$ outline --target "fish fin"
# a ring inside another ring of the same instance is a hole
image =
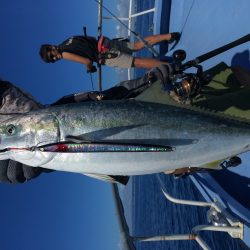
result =
[[[199,141],[195,139],[177,139],[173,138],[163,139],[165,138],[157,139],[116,139],[108,140],[97,139],[99,140],[92,139],[84,134],[84,135],[75,136],[71,135],[69,135],[65,137],[66,141],[77,143],[93,143],[97,142],[102,143],[108,142],[106,143],[115,143],[113,144],[119,143],[132,144],[149,145],[147,144],[154,145],[163,146],[165,145],[173,147],[180,146],[195,144]]]
[[[221,164],[224,160],[217,160],[212,162],[199,166],[199,168],[200,168],[208,170],[218,170],[222,169]]]
[[[105,181],[111,183],[117,183],[121,184],[126,185],[129,180],[129,176],[117,176],[109,175],[99,174],[87,173],[83,173],[84,175],[100,180]]]
[[[95,142],[95,138],[98,138],[98,140],[101,140],[107,137],[115,135],[127,130],[142,126],[144,126],[144,124],[139,124],[141,125],[130,125],[117,127],[105,129],[102,129],[75,136],[76,135],[69,135],[64,138],[67,140],[69,140],[73,142],[80,143],[89,142],[94,140]]]

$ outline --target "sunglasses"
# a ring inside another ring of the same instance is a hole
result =
[[[55,47],[51,47],[48,51],[47,57],[50,62],[54,62],[58,60],[57,55],[59,52],[58,51]]]

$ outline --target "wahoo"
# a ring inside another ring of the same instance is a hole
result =
[[[131,100],[124,101],[109,101],[80,103],[49,107],[23,114],[17,114],[0,124],[0,159],[11,159],[35,167],[39,166],[51,169],[89,174],[112,175],[132,175],[147,174],[185,167],[199,167],[213,162],[222,160],[249,150],[250,138],[250,124],[229,118],[222,117],[212,113],[197,111],[182,107]]]

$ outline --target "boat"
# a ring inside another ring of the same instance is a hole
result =
[[[134,236],[130,234],[124,213],[124,209],[117,185],[114,185],[114,191],[117,208],[119,214],[122,222],[121,227],[126,236],[127,249],[136,249],[134,243],[138,241],[148,242],[153,241],[178,240],[194,240],[199,244],[202,249],[210,249],[209,245],[200,237],[200,231],[205,230],[219,231],[227,233],[234,238],[240,239],[241,245],[246,249],[250,249],[250,192],[249,188],[250,178],[250,169],[248,165],[249,157],[249,153],[241,154],[242,163],[239,167],[225,169],[220,171],[216,171],[196,173],[189,176],[193,183],[204,199],[203,201],[191,201],[173,198],[169,194],[167,188],[158,176],[159,183],[162,189],[162,195],[171,202],[188,205],[208,207],[208,225],[196,225],[192,231],[185,234],[174,235]],[[247,0],[242,0],[239,4],[235,1],[220,0],[219,2],[187,0],[174,1],[168,0],[156,0],[154,8],[148,10],[144,10],[140,13],[132,13],[132,1],[130,1],[129,21],[132,17],[153,12],[154,13],[153,22],[153,33],[166,33],[170,31],[178,31],[182,34],[179,42],[173,46],[164,45],[156,48],[161,55],[171,56],[174,50],[182,49],[186,51],[187,55],[186,62],[198,57],[239,38],[244,36],[249,33],[248,25],[250,18],[248,11],[250,4]],[[248,42],[220,53],[219,56],[212,56],[209,60],[205,60],[201,64],[204,70],[213,69],[213,74],[217,70],[226,65],[233,66],[237,65],[249,70],[249,42]],[[155,84],[138,98],[144,101],[161,102],[161,98],[164,94],[159,85]],[[234,115],[233,109],[226,109],[222,112]],[[242,117],[246,117],[246,113],[243,112]],[[167,102],[163,97],[163,103]]]

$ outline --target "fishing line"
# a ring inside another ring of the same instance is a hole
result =
[[[97,0],[92,0],[99,4],[103,8],[116,20],[123,26],[128,30],[142,42],[145,46],[153,55],[157,56],[161,55],[153,48],[154,47],[150,44],[144,39],[139,35],[140,34],[136,32],[131,29],[123,22],[114,14],[105,6],[101,2]]]
[[[193,0],[193,1],[190,8],[187,16],[183,25],[181,29],[181,33],[182,33],[187,23],[189,17],[192,9],[194,5],[195,1],[196,0]]]
[[[34,151],[34,148],[33,147],[29,148],[22,148],[10,147],[5,149],[7,150],[5,151],[19,151],[17,150],[26,151]]]
[[[166,189],[165,184],[161,178],[160,174],[161,175],[162,174],[158,173],[155,175],[160,185],[162,190],[165,192],[167,192]]]
[[[191,11],[193,8],[195,1],[196,0],[193,0],[190,8],[189,9],[188,15],[187,15],[183,25],[180,31],[181,35],[182,34],[184,29],[186,25],[188,20],[191,13]],[[169,48],[169,51],[173,50],[176,46],[177,44],[176,42],[171,48],[170,50]]]
[[[92,73],[90,73],[90,77],[92,88],[93,92],[94,90],[94,86]]]

